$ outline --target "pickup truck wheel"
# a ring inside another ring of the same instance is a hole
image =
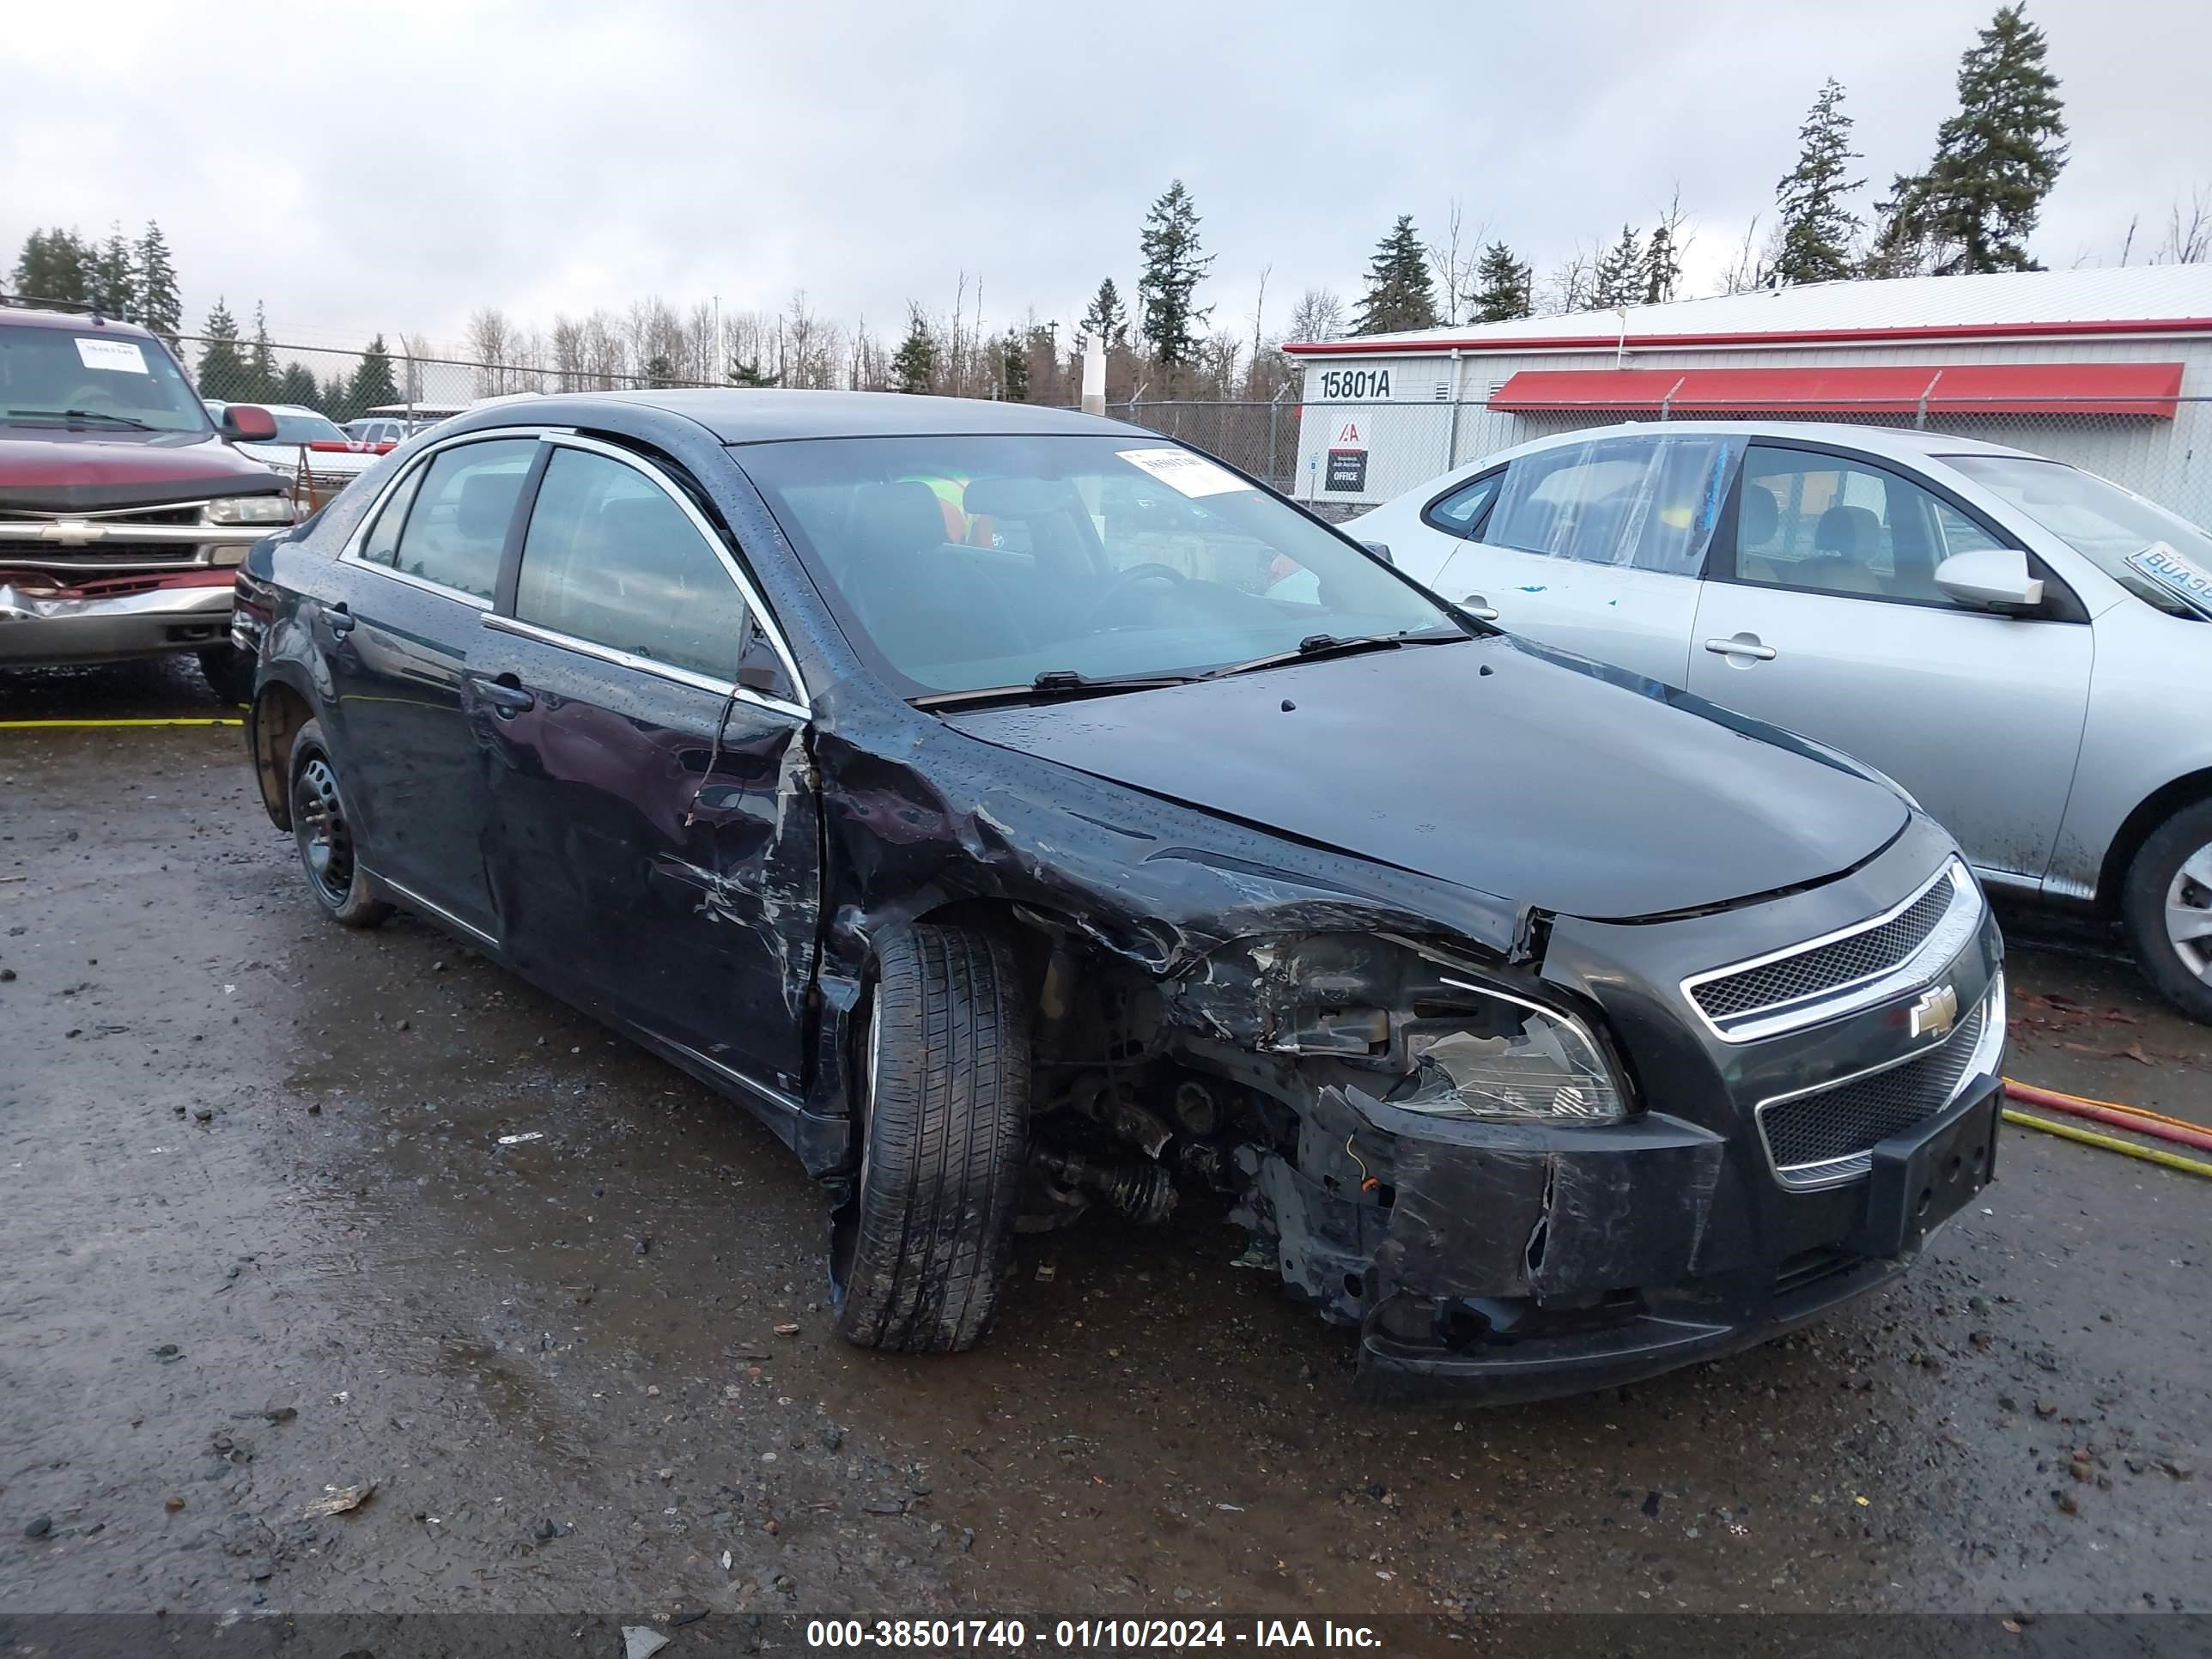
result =
[[[240,704],[252,701],[255,667],[253,659],[231,645],[209,647],[198,653],[198,662],[204,679],[218,701],[227,704]]]
[[[2212,1023],[2212,801],[2203,801],[2178,811],[2151,834],[2136,853],[2129,870],[2121,897],[2122,918],[2134,953],[2157,989],[2179,1008],[2197,1020]]]
[[[392,915],[392,907],[376,896],[370,878],[356,860],[352,830],[335,769],[317,721],[308,720],[295,737],[290,763],[290,804],[295,835],[309,889],[327,913],[342,925],[365,929],[379,926]]]
[[[858,1182],[832,1226],[832,1296],[839,1333],[860,1346],[907,1352],[955,1352],[970,1347],[990,1325],[1006,1274],[1025,1157],[1030,1060],[1028,1020],[1012,952],[1002,943],[963,929],[923,925],[887,944],[881,952],[859,1062],[855,1109],[860,1121],[861,1155]]]

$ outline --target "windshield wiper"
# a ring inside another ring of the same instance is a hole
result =
[[[1088,677],[1071,670],[1050,670],[1040,673],[1028,683],[926,694],[908,700],[913,707],[931,709],[963,707],[997,702],[1022,702],[1105,695],[1188,684],[1198,676],[1179,674]]]
[[[106,412],[73,409],[62,410],[9,410],[5,417],[11,421],[37,422],[65,422],[70,423],[99,423],[119,426],[137,430],[155,431],[161,429],[136,418]]]
[[[1202,678],[1221,678],[1327,657],[1395,648],[1409,645],[1440,643],[1469,637],[1463,631],[1455,629],[1342,637],[1320,632],[1301,640],[1294,650],[1273,653],[1206,672]]]

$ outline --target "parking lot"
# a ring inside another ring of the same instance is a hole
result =
[[[0,1242],[11,1264],[0,1336],[0,1611],[633,1608],[640,1616],[860,1608],[1186,1613],[1336,1607],[1455,1619],[1511,1611],[2206,1609],[2208,1529],[2204,1183],[2017,1128],[2005,1131],[1996,1186],[1949,1227],[1904,1284],[1796,1337],[1630,1390],[1516,1410],[1370,1409],[1348,1399],[1352,1345],[1237,1262],[1242,1234],[1197,1217],[1164,1234],[1094,1226],[1020,1243],[1007,1309],[979,1352],[937,1360],[863,1354],[836,1339],[824,1308],[821,1198],[763,1130],[699,1086],[409,917],[356,934],[323,921],[258,804],[231,726],[17,726],[0,731]],[[2212,1045],[2087,940],[2037,945],[2014,930],[2014,1077],[2202,1120],[2212,1115]],[[182,664],[0,677],[0,721],[223,716]]]

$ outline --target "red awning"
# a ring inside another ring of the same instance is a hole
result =
[[[1684,416],[1740,412],[1979,415],[2069,413],[2173,418],[2183,374],[2180,363],[2029,362],[2026,363],[1753,368],[1531,370],[1515,374],[1487,402],[1491,409],[1518,412],[1578,410],[1665,412]]]

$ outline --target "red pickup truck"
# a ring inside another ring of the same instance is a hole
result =
[[[227,702],[246,696],[252,666],[229,645],[234,574],[252,542],[295,517],[286,479],[230,446],[274,436],[274,417],[258,405],[229,404],[218,428],[162,339],[135,325],[92,315],[0,307],[0,668],[101,662],[180,652],[195,653],[211,688]]]

